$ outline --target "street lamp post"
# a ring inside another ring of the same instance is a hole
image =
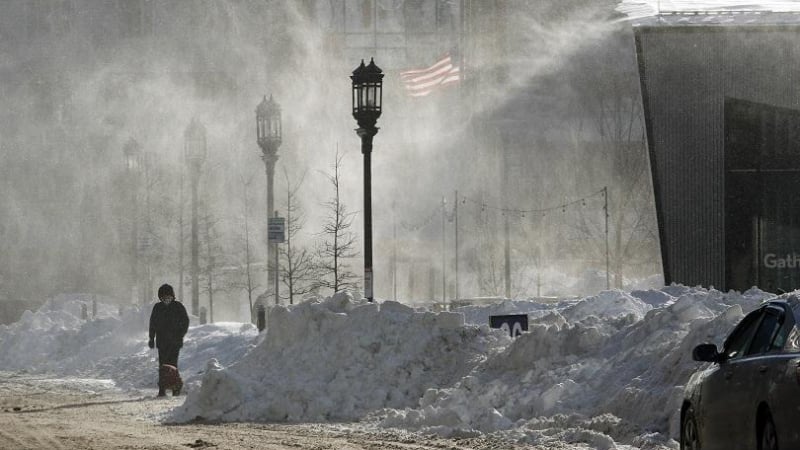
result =
[[[364,274],[365,296],[370,303],[374,300],[373,283],[372,248],[371,176],[371,157],[373,137],[377,134],[378,130],[376,123],[382,112],[382,80],[384,75],[372,58],[368,66],[363,62],[352,72],[352,101],[353,115],[357,122],[359,127],[356,131],[361,140],[362,153],[364,158]]]
[[[446,261],[446,232],[447,210],[447,202],[446,197],[442,196],[442,266],[442,305],[445,306],[446,304],[446,286],[447,282]]]
[[[129,182],[132,205],[132,226],[131,261],[132,265],[131,270],[131,281],[133,289],[132,295],[136,301],[140,301],[139,287],[138,252],[138,180],[141,163],[141,147],[135,139],[129,138],[123,148],[126,166],[126,171]]]
[[[199,249],[198,226],[198,187],[201,167],[206,157],[207,151],[206,132],[205,127],[194,117],[185,131],[185,141],[184,156],[190,173],[192,208],[191,237],[191,270],[192,290],[191,313],[196,316],[199,312]]]
[[[256,109],[257,142],[262,152],[262,159],[265,164],[267,180],[267,224],[269,221],[270,215],[274,210],[274,172],[278,157],[278,149],[282,141],[281,108],[271,95],[267,100],[266,95]],[[275,298],[278,298],[277,278],[278,274],[277,262],[273,263],[270,253],[277,255],[277,244],[267,243],[267,267],[269,279],[275,281]]]

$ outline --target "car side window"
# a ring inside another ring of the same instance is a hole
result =
[[[787,314],[787,319],[784,324],[784,328],[788,326],[788,333],[786,337],[786,342],[783,348],[784,351],[792,353],[800,353],[800,330],[798,327],[800,323],[800,303],[796,301],[792,301],[789,306],[792,314]]]
[[[768,352],[785,351],[792,351],[787,343],[790,339],[791,334],[795,327],[796,322],[790,309],[784,314],[782,324],[775,337]]]
[[[758,320],[763,312],[763,308],[750,313],[745,317],[728,337],[724,344],[723,353],[726,360],[738,359],[744,355],[744,351],[747,345],[755,331],[758,324]]]
[[[765,353],[769,351],[782,325],[784,314],[778,307],[769,307],[765,309],[765,313],[761,321],[749,347],[745,354],[752,355]]]

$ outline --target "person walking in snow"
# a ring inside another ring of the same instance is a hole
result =
[[[148,344],[151,349],[157,346],[159,355],[159,389],[158,396],[162,397],[166,395],[165,389],[169,388],[173,390],[173,395],[178,395],[182,386],[177,371],[179,352],[183,344],[183,339],[188,329],[189,319],[185,308],[182,303],[176,300],[173,288],[168,284],[163,284],[158,291],[159,302],[154,305],[150,318],[149,327],[149,340]],[[172,378],[177,377],[177,382],[169,382],[164,378],[168,375]]]

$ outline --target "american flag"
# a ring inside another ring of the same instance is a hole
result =
[[[454,65],[449,52],[444,57],[428,68],[409,70],[400,73],[401,80],[405,86],[408,94],[413,97],[421,97],[429,94],[438,88],[444,86],[460,81],[461,75],[459,66]]]

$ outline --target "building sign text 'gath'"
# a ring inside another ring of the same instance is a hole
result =
[[[771,253],[769,253],[764,256],[763,263],[766,268],[774,269],[795,268],[800,268],[800,254],[796,253],[781,256]]]

